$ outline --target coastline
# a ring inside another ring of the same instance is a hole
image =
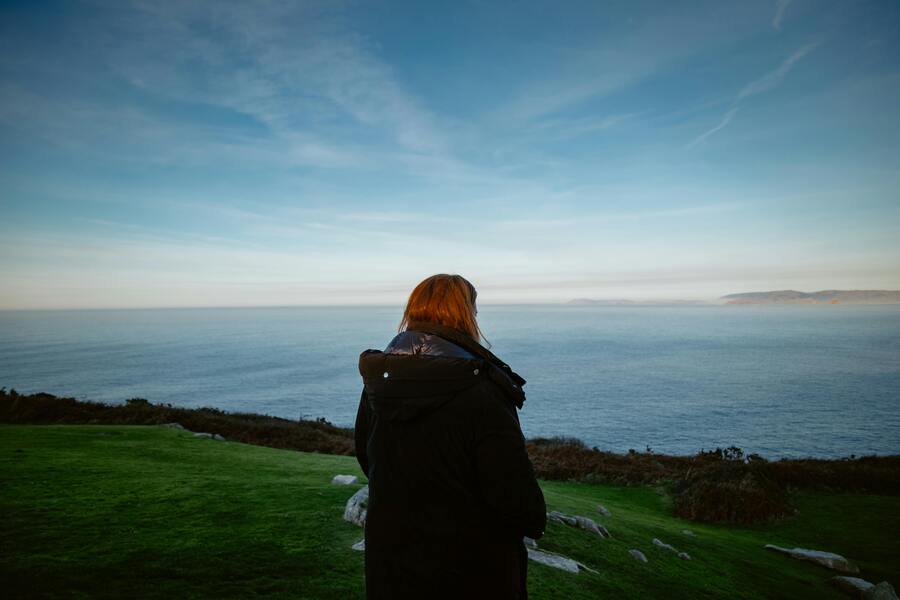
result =
[[[787,497],[792,490],[811,490],[900,495],[900,455],[867,456],[837,459],[814,458],[769,460],[754,454],[746,455],[739,447],[721,448],[682,456],[659,454],[651,450],[616,453],[589,447],[575,437],[527,438],[526,447],[537,475],[540,479],[631,486],[662,486],[674,500],[676,512],[694,520],[718,522],[755,522],[788,516],[791,512]],[[250,413],[231,413],[213,408],[181,408],[134,398],[119,406],[60,397],[45,393],[25,395],[3,388],[0,392],[0,424],[167,425],[247,444],[314,453],[349,456],[353,454],[353,429],[335,426],[323,418],[292,420]],[[720,497],[725,492],[727,501]]]

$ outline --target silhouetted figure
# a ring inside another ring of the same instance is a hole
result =
[[[384,351],[366,350],[360,355],[359,366],[364,384],[355,426],[356,458],[369,479],[369,501],[365,532],[365,572],[368,599],[429,598],[527,598],[526,578],[527,556],[522,537],[540,538],[546,525],[546,506],[527,454],[516,410],[524,403],[523,379],[478,342],[483,337],[476,321],[476,289],[462,276],[440,274],[425,279],[411,293],[398,333]]]

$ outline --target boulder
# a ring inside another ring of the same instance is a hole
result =
[[[670,545],[664,542],[657,538],[653,538],[652,543],[657,546],[677,554],[677,549]]]
[[[678,552],[677,556],[682,559],[685,560],[692,560],[689,554],[685,552]]]
[[[834,576],[829,581],[832,585],[847,595],[858,598],[864,598],[866,591],[876,586],[873,583],[856,577],[838,576]]]
[[[184,430],[185,428],[180,424],[176,422],[170,422],[172,423],[167,423],[160,425],[163,427],[171,428],[175,429]]]
[[[343,517],[347,521],[364,528],[366,518],[368,499],[368,485],[361,488],[347,501]]]
[[[898,597],[894,589],[890,583],[883,581],[866,591],[864,598],[867,600],[898,600]]]
[[[523,537],[523,541],[524,545],[528,548],[537,549],[538,546],[536,541],[535,540],[531,538],[526,536],[527,537]]]
[[[358,551],[365,551],[365,539],[364,539],[354,543],[351,547],[351,549]]]
[[[226,438],[219,434],[215,434],[212,436],[214,440],[220,441],[226,441]]]
[[[693,531],[685,529],[681,531],[682,534],[691,537],[695,537],[696,535]]]
[[[571,526],[576,527],[595,533],[601,537],[607,538],[611,537],[609,531],[603,526],[597,523],[590,518],[578,515],[573,516],[567,515],[558,511],[552,511],[547,514],[548,519]]]
[[[349,485],[358,483],[358,477],[351,475],[339,475],[334,476],[331,482],[332,484],[341,485]]]
[[[804,560],[818,564],[827,568],[841,572],[850,573],[858,573],[859,569],[848,561],[845,557],[837,554],[828,552],[798,548],[789,549],[770,544],[764,546],[769,550],[785,554],[799,560]]]
[[[641,562],[647,563],[648,561],[644,553],[636,549],[630,549],[629,554],[635,559]]]
[[[542,564],[555,568],[577,574],[581,571],[587,571],[595,573],[598,572],[579,562],[567,557],[560,555],[530,548],[527,548],[528,558]]]
[[[207,438],[211,439],[213,438],[213,434],[209,433],[199,432],[193,434],[194,437],[203,438]]]
[[[611,513],[606,507],[602,505],[598,505],[597,507],[597,511],[602,515],[605,517],[612,517]]]
[[[572,526],[577,526],[576,520],[572,517],[558,511],[554,511],[547,512],[547,518],[553,521],[565,524]]]

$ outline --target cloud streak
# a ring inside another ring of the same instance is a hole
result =
[[[776,30],[780,30],[782,21],[787,7],[791,4],[792,0],[776,0],[775,12],[772,19],[772,27]]]
[[[746,85],[742,88],[732,102],[732,106],[723,116],[718,124],[695,138],[684,147],[687,149],[692,149],[712,135],[729,125],[738,111],[740,103],[748,98],[768,91],[779,85],[796,64],[800,60],[812,51],[818,45],[814,43],[805,45],[786,58],[778,67]]]

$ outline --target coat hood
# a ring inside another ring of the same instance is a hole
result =
[[[407,332],[419,332],[445,340],[460,348],[463,352],[442,351],[437,355],[422,353],[394,353],[371,349],[360,354],[359,369],[372,410],[389,419],[408,420],[437,409],[463,391],[487,380],[498,386],[504,397],[518,408],[522,407],[526,397],[522,387],[526,382],[506,364],[463,332],[436,324],[414,321],[408,324]],[[429,346],[435,347],[433,339]]]

